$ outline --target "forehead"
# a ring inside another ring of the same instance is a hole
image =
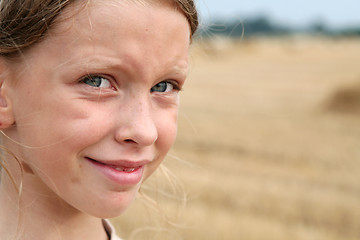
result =
[[[49,36],[56,35],[56,38],[65,38],[72,34],[81,37],[100,41],[107,38],[120,39],[126,39],[130,34],[139,36],[138,40],[146,40],[142,38],[150,37],[155,41],[162,42],[173,41],[171,33],[176,33],[177,38],[181,38],[190,44],[190,30],[185,15],[175,7],[172,1],[153,0],[149,1],[139,0],[93,0],[84,5],[84,1],[79,1],[67,7],[56,20],[54,28],[50,30]],[[184,24],[187,26],[182,33],[181,29],[184,29]],[[164,30],[170,31],[164,35]],[[75,41],[77,38],[70,37]],[[110,31],[115,29],[117,31]]]
[[[86,60],[88,64],[99,56],[106,56],[110,59],[116,59],[123,63],[125,58],[132,67],[152,61],[156,65],[176,65],[181,67],[186,66],[187,62],[188,47],[190,42],[190,29],[186,18],[183,14],[167,1],[141,1],[118,0],[77,1],[68,6],[59,16],[43,41],[35,47],[30,48],[30,58],[46,54],[48,58],[62,59],[61,65]],[[180,59],[182,63],[175,63]],[[113,65],[119,64],[113,61]]]
[[[63,11],[55,20],[55,27],[53,28],[60,30],[64,28],[69,27],[75,23],[80,22],[89,26],[92,26],[95,19],[99,23],[103,23],[110,20],[113,20],[113,24],[119,24],[119,22],[127,23],[131,27],[137,20],[146,19],[145,23],[150,18],[156,17],[160,18],[163,16],[173,14],[180,15],[187,21],[186,17],[182,11],[176,6],[175,1],[169,0],[105,0],[107,1],[99,0],[90,0],[86,1],[75,1],[63,10]],[[61,23],[68,22],[68,27]],[[63,27],[59,27],[58,25],[64,25]],[[73,22],[69,22],[70,18]],[[156,10],[156,13],[153,11]]]

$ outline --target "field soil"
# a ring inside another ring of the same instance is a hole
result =
[[[197,41],[192,46],[190,74],[181,96],[181,107],[179,115],[179,130],[177,142],[164,163],[171,172],[165,170],[157,172],[144,187],[143,191],[156,200],[152,202],[144,196],[140,197],[124,215],[113,221],[123,239],[251,240],[360,240],[360,39],[337,39],[294,37],[284,39],[271,38],[246,39],[239,41],[215,38],[210,41]],[[183,200],[186,195],[186,206]]]

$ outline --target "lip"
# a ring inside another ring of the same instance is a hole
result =
[[[131,161],[125,160],[107,161],[99,160],[87,157],[84,158],[97,170],[103,174],[107,178],[113,182],[119,185],[135,185],[139,183],[143,177],[144,168],[146,164],[150,162],[146,160],[142,161]]]

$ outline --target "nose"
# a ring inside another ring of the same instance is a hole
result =
[[[115,132],[115,137],[116,141],[122,144],[135,144],[138,146],[149,146],[155,143],[158,137],[158,133],[156,125],[154,121],[153,116],[154,115],[151,103],[147,99],[141,100],[138,99],[137,101],[127,101],[127,104],[123,104],[118,114],[119,118],[117,129]]]

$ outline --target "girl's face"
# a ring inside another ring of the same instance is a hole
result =
[[[8,147],[31,169],[24,177],[24,191],[33,191],[64,201],[60,206],[66,206],[102,218],[118,216],[131,203],[141,184],[159,165],[173,143],[176,135],[177,115],[179,102],[178,93],[184,83],[188,70],[188,52],[190,32],[186,18],[172,6],[165,3],[142,4],[135,1],[117,1],[93,1],[83,9],[76,5],[69,6],[57,20],[45,39],[25,52],[24,59],[12,67],[11,81],[5,80],[3,87],[7,87],[9,102],[16,124],[5,132],[20,145],[7,140]]]

